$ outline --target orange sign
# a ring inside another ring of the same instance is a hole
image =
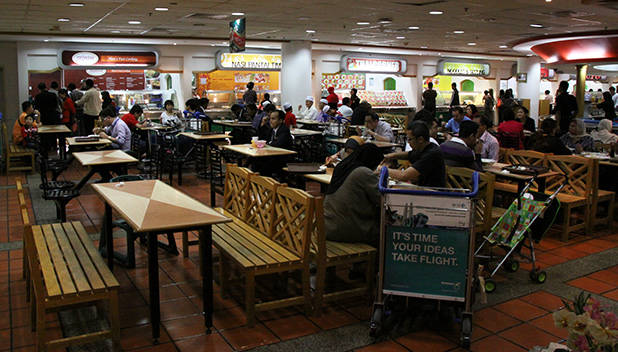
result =
[[[254,82],[256,91],[273,90],[279,90],[279,72],[241,71],[233,71],[217,70],[212,72],[200,72],[196,73],[196,86],[198,95],[203,95],[205,91],[245,91],[247,82]]]

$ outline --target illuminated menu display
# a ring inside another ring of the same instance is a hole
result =
[[[405,73],[407,69],[407,64],[406,60],[393,58],[374,58],[358,57],[346,55],[341,58],[341,70],[348,72],[356,72],[379,73]]]
[[[249,70],[256,71],[254,70],[267,71],[279,71],[282,65],[281,56],[280,54],[257,53],[230,53],[218,52],[216,58],[216,64],[219,69],[224,70]]]
[[[96,87],[101,90],[145,90],[145,77],[144,70],[64,70],[64,81],[66,84],[70,83],[74,83],[79,86],[79,82],[88,78],[93,79]]]
[[[138,52],[120,51],[89,51],[67,50],[62,50],[59,54],[59,62],[61,67],[66,68],[131,68],[135,67],[146,68],[155,67],[158,63],[158,54],[153,51]]]

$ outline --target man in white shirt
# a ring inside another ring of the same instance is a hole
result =
[[[304,108],[299,105],[299,116],[298,114],[299,119],[316,120],[318,115],[318,112],[314,105],[314,98],[311,96],[307,96],[306,99]]]
[[[609,91],[612,96],[612,98],[614,106],[615,109],[618,110],[618,93],[616,92],[616,88],[612,86],[610,86],[609,89]]]
[[[98,90],[94,86],[94,81],[91,79],[87,79],[85,82],[85,86],[86,90],[82,98],[75,102],[76,105],[81,106],[83,105],[84,113],[83,118],[85,132],[86,131],[89,133],[93,130],[94,126],[94,120],[97,119],[102,108],[102,101],[101,96]]]
[[[353,111],[351,107],[350,108],[351,103],[351,99],[347,97],[343,98],[341,107],[338,109],[338,113],[345,119],[350,120],[353,113]]]

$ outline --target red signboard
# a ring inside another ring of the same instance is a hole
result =
[[[143,68],[156,66],[158,62],[158,56],[156,52],[139,52],[117,51],[89,51],[67,50],[63,50],[60,55],[61,62],[61,66],[65,68],[114,68],[143,67]]]
[[[64,70],[64,80],[65,84],[74,83],[78,86],[80,81],[87,78],[93,79],[96,87],[101,90],[145,90],[145,77],[144,70]]]
[[[407,62],[401,59],[381,58],[368,58],[349,56],[342,56],[341,67],[343,71],[352,72],[360,72],[393,73],[402,73],[406,71]]]

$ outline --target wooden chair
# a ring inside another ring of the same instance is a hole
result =
[[[512,165],[519,164],[537,166],[547,167],[547,165],[546,154],[539,152],[528,150],[513,150],[511,149],[506,151],[504,162]],[[504,182],[495,182],[495,190],[512,193],[517,193],[518,189],[517,184]],[[536,183],[532,185],[533,189],[539,187]]]
[[[593,159],[593,171],[592,201],[590,225],[591,228],[599,224],[604,224],[611,230],[613,230],[613,225],[615,201],[615,193],[613,192],[599,189],[599,159]],[[604,203],[606,203],[607,212],[605,216],[599,215],[599,205]]]
[[[561,156],[547,155],[548,166],[551,170],[567,175],[568,179],[567,184],[558,195],[557,198],[561,204],[562,222],[559,226],[561,231],[561,240],[567,242],[569,237],[569,233],[577,230],[584,229],[586,233],[590,233],[591,228],[590,213],[590,207],[592,204],[592,198],[593,176],[594,172],[592,160],[584,157],[576,156]],[[563,181],[563,176],[550,177],[547,181],[546,192],[550,193],[557,189]],[[572,224],[571,217],[573,210],[582,208],[584,215],[583,220]]]
[[[502,163],[506,163],[507,161],[507,156],[509,152],[515,150],[513,149],[500,147],[499,149],[498,162]]]
[[[272,209],[276,200],[275,195],[277,188],[282,185],[272,178],[260,176],[256,174],[250,174],[247,192],[248,194],[247,200],[248,204],[244,205],[246,210],[242,220],[264,234],[273,234],[273,214]]]
[[[481,233],[488,234],[495,221],[494,221],[495,216],[501,217],[505,210],[501,208],[493,208],[494,188],[495,176],[488,173],[479,173],[480,176],[479,181],[478,194],[475,200],[475,233]],[[474,171],[470,169],[461,167],[451,167],[447,166],[447,178],[446,183],[449,188],[457,188],[472,189],[472,175]]]
[[[226,167],[224,191],[224,203],[223,208],[240,219],[245,219],[245,213],[247,209],[248,195],[249,177],[252,173],[249,169],[232,164],[227,164]]]
[[[24,233],[25,244],[31,281],[31,293],[30,305],[33,331],[36,331],[36,351],[53,350],[109,338],[112,339],[114,351],[120,351],[120,323],[118,305],[118,282],[106,265],[80,222],[71,222],[29,227]],[[108,302],[110,323],[111,328],[95,332],[48,341],[46,334],[46,313],[86,304],[97,304],[101,302]]]
[[[18,200],[22,222],[24,226],[24,232],[28,231],[31,225],[24,193],[22,184],[20,180],[16,178],[16,185]],[[29,288],[30,284],[30,276],[28,268],[28,263],[26,247],[25,242],[25,237],[22,237],[22,276],[25,280],[26,284],[26,300],[29,301],[30,297],[30,292]]]
[[[6,162],[6,168],[7,172],[14,171],[33,171],[35,167],[35,150],[14,144],[10,141],[6,124],[2,123],[1,125],[4,155]]]

